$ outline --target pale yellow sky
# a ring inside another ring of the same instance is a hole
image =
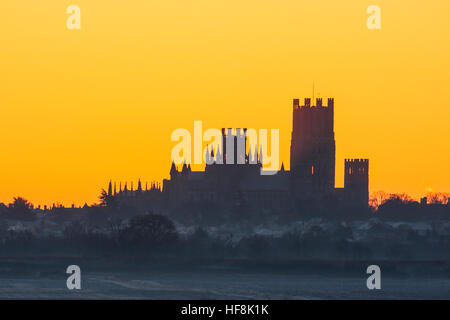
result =
[[[307,1],[152,0],[106,1],[28,1],[2,0],[0,6],[0,143],[2,150],[0,173],[0,202],[10,202],[13,196],[23,196],[37,204],[62,203],[66,205],[92,203],[109,180],[160,180],[168,176],[170,166],[171,132],[178,128],[193,129],[193,120],[202,120],[205,128],[244,127],[280,129],[281,157],[288,168],[291,123],[292,99],[311,96],[313,80],[317,95],[335,98],[335,128],[337,147],[336,186],[343,185],[343,158],[370,157],[370,191],[407,192],[416,198],[430,190],[450,192],[450,40],[450,2],[445,0]],[[371,3],[381,7],[382,30],[368,30],[366,9]],[[81,7],[81,30],[68,30],[66,9],[71,3]]]

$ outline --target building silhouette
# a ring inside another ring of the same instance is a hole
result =
[[[137,190],[128,190],[127,184],[117,192],[114,183],[114,192],[111,181],[108,190],[108,195],[114,195],[121,201],[147,208],[170,209],[197,204],[211,203],[222,209],[245,208],[266,208],[276,210],[285,210],[294,209],[303,202],[312,200],[319,201],[331,198],[346,206],[368,207],[369,159],[345,159],[345,178],[344,188],[335,188],[335,167],[334,98],[329,98],[326,106],[319,97],[313,106],[310,98],[306,98],[301,106],[299,99],[293,99],[293,122],[290,152],[290,171],[284,170],[284,163],[275,175],[261,175],[262,163],[262,150],[247,148],[247,129],[236,129],[234,134],[230,128],[222,130],[222,147],[217,150],[208,147],[205,155],[206,163],[204,171],[193,171],[189,164],[184,163],[180,170],[173,162],[170,169],[170,179],[165,179],[162,184],[152,183],[151,188],[143,190],[139,180]]]

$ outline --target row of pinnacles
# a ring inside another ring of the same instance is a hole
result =
[[[328,105],[326,106],[323,105],[323,99],[321,98],[316,98],[316,104],[315,106],[311,104],[311,98],[304,98],[304,105],[302,106],[300,106],[300,101],[298,98],[294,98],[296,99],[293,99],[293,107],[295,111],[295,109],[304,108],[317,108],[324,107],[333,108],[334,106],[334,98],[328,98]]]
[[[122,188],[122,182],[119,182],[119,188],[117,188],[117,183],[111,181],[109,182],[107,195],[109,196],[126,197],[130,197],[140,195],[144,193],[152,192],[156,191],[161,192],[161,184],[158,182],[151,182],[149,187],[148,181],[145,184],[145,188],[142,187],[142,183],[139,178],[138,183],[136,190],[133,186],[133,181],[131,181],[131,185],[129,189],[126,181],[124,184],[123,190]]]
[[[217,151],[214,154],[214,148],[211,144],[206,147],[205,158],[206,165],[219,164],[241,164],[239,165],[248,164],[257,164],[262,165],[263,160],[262,145],[258,154],[257,144],[254,142],[254,151],[252,151],[250,146],[247,147],[248,138],[247,133],[247,128],[237,128],[234,134],[231,128],[222,128],[222,137],[221,146],[216,146]]]

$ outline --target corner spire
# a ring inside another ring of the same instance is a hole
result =
[[[263,149],[261,144],[260,148],[260,152],[259,157],[261,165],[263,164]]]
[[[110,180],[108,188],[108,196],[112,196],[112,181]]]

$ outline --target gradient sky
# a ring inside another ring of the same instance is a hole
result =
[[[370,157],[370,191],[405,192],[417,197],[431,190],[450,193],[450,2],[446,0],[345,0],[280,0],[197,0],[59,1],[55,0],[33,1],[1,0],[0,5],[0,144],[1,148],[0,185],[0,202],[10,203],[13,196],[22,196],[37,204],[82,204],[96,201],[101,188],[111,179],[119,181],[160,180],[167,177],[170,169],[171,132],[179,127],[193,130],[193,120],[203,120],[203,128],[244,127],[280,129],[281,158],[288,168],[292,107],[292,98],[311,96],[314,81],[318,97],[335,97],[336,169],[336,186],[343,186],[343,158]],[[368,30],[366,8],[374,3],[381,8],[382,30]],[[81,7],[81,30],[68,30],[66,9],[72,3]]]

